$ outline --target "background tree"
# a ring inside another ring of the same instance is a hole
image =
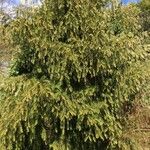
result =
[[[142,0],[138,5],[141,10],[141,17],[143,28],[145,31],[149,31],[150,33],[150,1],[148,0]]]
[[[139,11],[135,6],[119,7],[112,10],[106,7],[108,1],[88,0],[45,0],[41,8],[29,14],[21,15],[11,24],[11,33],[13,44],[18,51],[11,70],[11,77],[1,83],[0,120],[0,140],[1,148],[11,150],[19,150],[23,149],[34,150],[48,150],[52,149],[57,150],[67,149],[74,150],[115,149],[124,148],[122,133],[124,125],[123,118],[125,114],[123,110],[129,111],[128,107],[124,105],[132,102],[147,80],[149,76],[149,71],[147,65],[149,63],[147,51],[142,33],[139,26]]]
[[[9,35],[8,27],[10,22],[11,22],[12,19],[14,14],[13,13],[12,7],[13,3],[13,1],[9,0],[0,0],[0,36],[1,34],[0,39],[0,65],[2,60],[3,61],[7,56],[9,58],[5,60],[7,61],[10,57],[10,54],[9,56],[10,50],[9,50],[10,48],[8,43],[10,42],[9,39],[10,36]]]
[[[15,4],[14,3],[14,1],[12,0],[0,0],[0,11],[5,11],[3,10],[8,9],[9,5]]]

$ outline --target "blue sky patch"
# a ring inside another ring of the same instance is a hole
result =
[[[124,4],[132,3],[136,3],[140,0],[122,0],[123,5]],[[13,0],[11,1],[15,4],[19,4],[20,0]]]

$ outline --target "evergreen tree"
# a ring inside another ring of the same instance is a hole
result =
[[[37,9],[33,12],[19,17],[11,24],[13,45],[17,48],[18,52],[13,64],[10,77],[1,83],[0,118],[0,142],[1,148],[11,150],[68,150],[90,150],[121,149],[123,146],[121,141],[122,137],[123,125],[122,123],[124,115],[123,106],[128,103],[132,103],[136,94],[140,91],[148,76],[148,69],[146,73],[148,58],[147,49],[144,45],[144,39],[139,26],[138,17],[139,12],[137,8],[132,6],[115,8],[113,10],[107,7],[109,1],[101,0],[45,0],[41,8]]]

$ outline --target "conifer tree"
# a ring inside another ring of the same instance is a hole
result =
[[[138,9],[132,6],[120,7],[113,9],[108,8],[108,1],[102,0],[45,0],[41,8],[37,9],[33,12],[19,17],[11,24],[13,45],[18,49],[11,71],[11,75],[7,80],[2,82],[0,88],[1,94],[0,107],[0,144],[3,149],[15,150],[91,150],[120,149],[123,126],[122,122],[124,116],[123,107],[126,102],[131,102],[144,84],[148,75],[147,67],[148,59],[147,49],[144,45],[143,36],[140,29],[138,21]]]

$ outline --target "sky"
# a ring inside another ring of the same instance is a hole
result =
[[[123,4],[127,4],[133,2],[135,3],[139,1],[140,0],[122,0]]]
[[[136,2],[135,3],[139,1],[140,0],[122,0],[123,4],[127,4],[132,2]],[[15,4],[19,4],[19,1],[21,0],[13,0],[11,1]]]

